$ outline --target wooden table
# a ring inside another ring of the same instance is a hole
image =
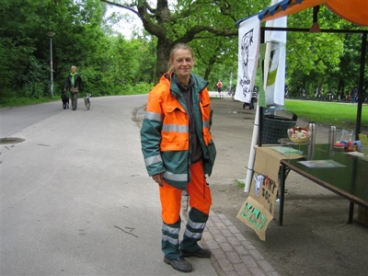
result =
[[[301,160],[289,159],[282,159],[280,162],[281,166],[280,171],[279,197],[280,201],[279,210],[279,225],[283,224],[284,198],[286,174],[287,170],[293,171],[300,175],[333,192],[349,200],[350,204],[349,211],[348,223],[351,223],[353,219],[354,209],[354,204],[357,204],[366,208],[368,208],[368,160],[358,156],[348,154],[344,152],[339,152],[331,150],[328,145],[315,145],[312,160],[332,160],[342,165],[342,167],[324,168],[310,168],[300,163]]]

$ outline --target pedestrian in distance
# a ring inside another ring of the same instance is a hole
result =
[[[161,247],[164,254],[164,262],[180,272],[190,272],[194,268],[184,257],[210,258],[211,251],[203,248],[198,245],[208,219],[212,200],[211,192],[206,177],[211,175],[216,155],[216,151],[211,132],[212,118],[211,102],[207,87],[208,82],[192,72],[194,61],[193,51],[188,45],[180,43],[174,46],[170,54],[168,66],[168,72],[163,75],[156,86],[150,91],[144,119],[141,128],[141,144],[145,165],[148,173],[158,185],[162,210],[162,234]],[[184,234],[180,243],[179,236],[181,221],[180,213],[182,191],[186,191],[189,197],[189,203],[190,209]]]
[[[249,106],[249,110],[255,109],[254,108],[254,97],[252,96],[250,101],[249,103],[245,102],[243,104],[243,108],[244,110],[247,105]]]
[[[285,85],[284,92],[284,97],[287,98],[289,97],[289,92],[288,85]]]
[[[253,110],[254,108],[254,98],[252,95],[249,105],[249,110]]]
[[[82,80],[81,76],[77,73],[77,67],[73,65],[74,66],[71,66],[69,75],[67,77],[64,87],[64,92],[69,91],[72,105],[72,109],[74,112],[77,108],[78,94],[81,90]]]
[[[221,97],[221,95],[223,84],[220,79],[219,79],[216,85],[217,89],[218,92],[220,97]]]

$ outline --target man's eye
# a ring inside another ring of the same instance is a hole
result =
[[[190,58],[186,58],[188,59],[177,59],[176,61],[179,63],[183,63],[184,61],[188,63],[192,62],[192,59]]]

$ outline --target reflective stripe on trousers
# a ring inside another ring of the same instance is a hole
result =
[[[179,257],[180,257],[179,244],[180,219],[177,223],[168,225],[163,222],[162,227],[162,240],[161,242],[162,250],[165,256],[170,259],[175,259]]]

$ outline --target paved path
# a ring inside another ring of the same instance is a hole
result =
[[[78,111],[62,110],[59,102],[33,106],[0,110],[1,123],[0,138],[11,136],[25,139],[24,143],[0,145],[1,203],[1,252],[0,275],[4,276],[35,275],[39,276],[58,275],[86,275],[90,276],[111,275],[182,275],[163,263],[159,243],[161,236],[160,206],[157,188],[146,174],[140,150],[139,128],[147,95],[136,96],[92,98],[91,110],[85,111],[80,101]],[[191,275],[279,275],[266,259],[238,230],[225,215],[212,211],[203,238],[203,245],[213,251],[212,261],[190,258],[195,270]],[[217,180],[227,176],[217,175]],[[218,92],[210,92],[214,98]],[[231,98],[223,92],[222,97]],[[250,121],[248,132],[253,127]]]
[[[243,276],[254,275],[265,275],[274,276],[279,275],[271,265],[250,242],[239,231],[224,214],[218,214],[211,212],[210,217],[204,237],[204,241],[211,250],[215,256],[214,261],[219,275],[224,275],[228,276],[235,275]]]
[[[182,275],[163,262],[163,255],[160,248],[161,228],[160,205],[157,186],[147,175],[140,148],[139,128],[135,117],[137,109],[145,104],[147,95],[137,96],[111,97],[92,98],[92,110],[86,111],[83,106],[81,98],[77,111],[63,110],[60,102],[55,102],[21,108],[4,109],[0,110],[1,125],[0,138],[10,136],[24,139],[23,143],[0,144],[0,173],[1,177],[0,212],[0,276],[49,276],[53,275],[74,276],[105,276]],[[217,275],[210,259],[193,259],[194,272],[190,275]]]

